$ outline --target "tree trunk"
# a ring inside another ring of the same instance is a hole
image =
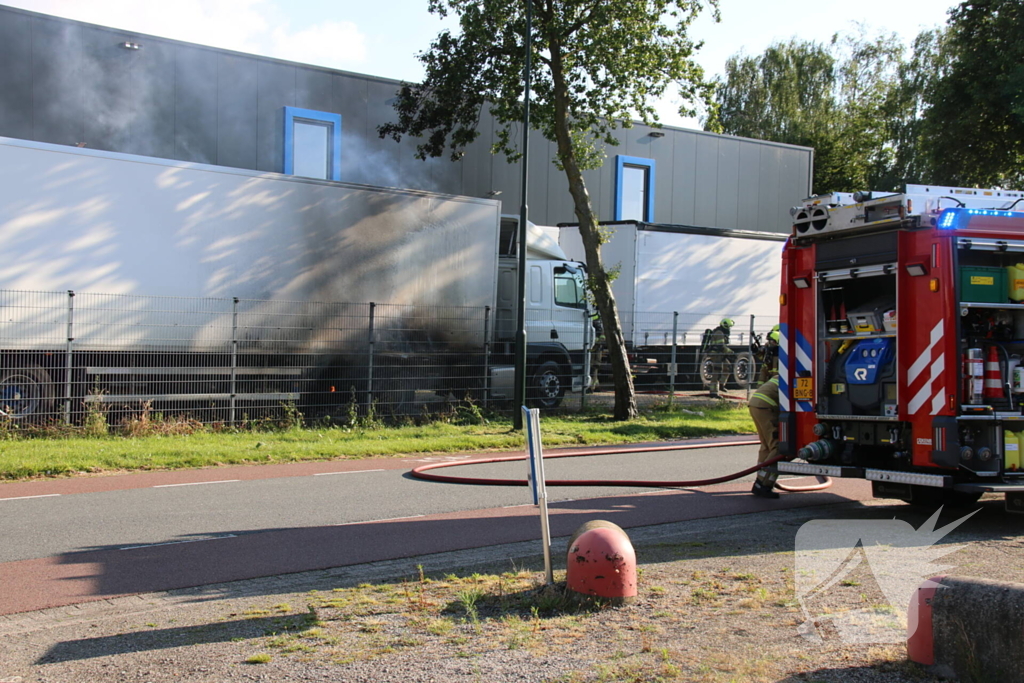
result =
[[[609,278],[604,268],[600,252],[600,238],[585,185],[580,174],[574,179],[566,164],[566,172],[574,199],[581,238],[584,245],[588,270],[591,274],[590,280],[595,301],[603,324],[605,340],[610,357],[615,393],[614,418],[618,420],[630,420],[638,416],[635,392],[623,332]]]
[[[589,195],[576,156],[574,144],[569,129],[567,88],[562,67],[560,45],[554,40],[550,46],[553,87],[555,130],[558,158],[564,169],[572,196],[590,278],[592,292],[603,325],[605,341],[610,357],[615,393],[614,420],[630,420],[638,416],[635,392],[624,337],[610,280],[604,266],[600,251],[601,239]]]

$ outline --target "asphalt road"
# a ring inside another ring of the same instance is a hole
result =
[[[131,489],[69,495],[0,499],[0,563],[78,552],[204,539],[275,530],[317,527],[529,504],[529,490],[519,487],[491,487],[427,482],[411,478],[406,472],[417,464],[446,458],[425,458],[405,462],[403,469],[381,469],[383,462],[365,461],[365,469],[248,481],[232,480],[228,469],[223,479],[200,483],[186,482]],[[737,447],[548,459],[545,465],[547,479],[610,479],[671,480],[708,478],[747,468],[756,462],[756,446]],[[526,477],[527,465],[524,461],[448,468],[443,473],[461,476],[520,479]],[[553,487],[548,491],[551,502],[614,496],[652,490],[638,487]]]
[[[426,461],[469,459],[472,455],[413,459],[381,459],[219,468],[0,484],[0,615],[128,595],[338,567],[539,539],[537,515],[527,488],[445,484],[412,479],[407,472]],[[585,521],[604,518],[625,528],[861,500],[871,495],[867,482],[843,480],[826,492],[786,494],[771,502],[749,495],[749,477],[744,481],[686,490],[602,487],[550,488],[552,537],[567,536]],[[546,460],[548,479],[605,479],[676,480],[712,477],[747,468],[756,461],[755,446],[660,451]],[[526,462],[448,468],[447,473],[525,479]]]

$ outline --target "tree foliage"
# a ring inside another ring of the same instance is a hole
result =
[[[649,124],[658,121],[652,101],[664,94],[670,85],[676,84],[684,102],[706,101],[710,92],[700,67],[691,58],[700,45],[689,37],[687,29],[706,5],[717,15],[717,0],[525,0],[532,3],[534,23],[531,51],[534,66],[531,123],[557,145],[555,163],[566,173],[585,250],[595,302],[602,319],[616,387],[615,417],[625,420],[637,414],[623,337],[608,276],[600,256],[601,235],[581,171],[604,163],[604,145],[616,143],[614,132],[619,126],[629,127],[635,117]],[[452,13],[459,18],[459,33],[442,32],[420,59],[427,69],[423,83],[401,87],[395,106],[398,121],[379,127],[379,134],[399,140],[404,134],[421,137],[416,152],[421,159],[446,154],[458,160],[465,146],[477,138],[481,114],[487,110],[495,119],[498,131],[494,151],[516,161],[520,154],[514,134],[523,118],[523,79],[525,59],[525,2],[509,0],[430,0],[430,12],[444,16]]]
[[[713,107],[704,127],[726,133],[815,148],[814,193],[868,189],[894,189],[903,183],[922,181],[918,143],[924,93],[935,71],[940,32],[930,31],[920,34],[908,59],[906,50],[894,34],[868,39],[863,34],[844,36],[837,34],[826,44],[794,39],[769,46],[761,56],[736,55],[727,60],[725,77],[717,81]]]
[[[945,51],[937,81],[926,98],[930,107],[925,115],[925,131],[931,141],[927,151],[937,182],[958,185],[1021,187],[1024,182],[1024,2],[1020,0],[970,0],[951,10]]]
[[[616,144],[613,132],[619,125],[629,127],[634,117],[651,124],[659,119],[651,101],[663,95],[671,84],[676,84],[685,103],[706,100],[710,91],[702,70],[691,58],[700,45],[687,36],[687,29],[706,4],[701,0],[533,0],[534,14],[531,120],[547,139],[557,141],[559,124],[575,136],[573,152],[591,168],[604,162],[600,143]],[[459,15],[460,33],[444,31],[419,58],[427,70],[422,84],[402,86],[395,106],[398,121],[379,127],[380,134],[398,139],[405,134],[424,137],[417,148],[420,159],[449,153],[453,161],[461,157],[465,146],[477,138],[480,115],[486,109],[502,125],[494,151],[516,161],[520,154],[511,130],[522,120],[525,18],[524,3],[507,0],[430,0],[429,11],[446,17],[450,12]],[[682,114],[693,115],[696,110],[683,104]],[[717,9],[717,0],[708,0],[707,4]]]

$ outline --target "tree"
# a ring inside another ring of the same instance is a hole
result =
[[[924,32],[918,37],[911,62],[905,61],[905,50],[894,34],[867,39],[862,32],[852,36],[834,35],[828,44],[793,39],[771,45],[758,57],[736,55],[727,60],[725,77],[716,82],[715,104],[705,122],[706,129],[737,135],[813,147],[816,155],[812,186],[815,193],[872,189],[892,190],[903,183],[919,181],[920,168],[918,147],[924,93],[930,81],[921,75],[934,66],[939,37],[937,32]]]
[[[944,58],[937,82],[927,97],[930,107],[925,116],[926,135],[930,138],[929,159],[935,170],[936,181],[953,185],[1018,186],[1024,182],[1024,2],[1020,0],[969,0],[951,10]]]
[[[758,57],[735,55],[727,60],[725,77],[717,80],[713,107],[705,123],[706,129],[733,135],[813,147],[816,151],[813,186],[815,193],[834,186],[839,178],[849,177],[852,173],[842,168],[843,157],[829,152],[834,145],[840,115],[835,95],[837,76],[836,59],[827,47],[813,42],[793,40],[771,45]]]
[[[614,418],[622,420],[636,417],[637,408],[624,340],[609,277],[600,254],[602,239],[582,172],[602,165],[604,144],[616,144],[614,133],[618,126],[629,127],[634,116],[649,124],[658,121],[651,101],[663,94],[671,83],[677,84],[684,102],[706,101],[711,91],[692,55],[701,46],[687,35],[688,28],[707,3],[717,17],[717,0],[581,0],[430,0],[429,11],[444,16],[452,12],[459,17],[460,34],[444,31],[419,58],[426,68],[425,80],[417,85],[402,85],[396,103],[397,121],[378,127],[381,137],[422,136],[416,152],[420,158],[441,156],[447,151],[456,160],[478,135],[477,125],[485,106],[499,126],[494,150],[514,162],[520,155],[510,132],[523,119],[523,80],[525,57],[525,2],[532,2],[534,24],[531,51],[534,68],[534,95],[531,105],[532,125],[556,145],[556,165],[566,174],[585,251],[592,294],[603,324],[615,385]],[[692,104],[683,112],[693,115]]]
[[[874,179],[870,189],[900,191],[906,183],[919,183],[930,184],[936,182],[930,160],[926,152],[931,143],[930,136],[926,137],[924,116],[928,108],[927,97],[935,86],[944,57],[945,30],[937,28],[923,31],[915,38],[909,59],[899,62],[893,86],[888,89],[886,98],[880,109],[885,129],[885,155],[877,157],[869,175]]]

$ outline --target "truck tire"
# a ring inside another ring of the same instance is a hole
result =
[[[733,379],[740,389],[745,389],[756,384],[757,368],[754,356],[748,351],[744,351],[739,353],[733,365]]]
[[[561,367],[555,361],[546,361],[535,369],[530,379],[528,387],[528,400],[531,406],[544,409],[554,409],[560,405],[566,389]]]
[[[54,387],[52,378],[46,370],[36,365],[27,365],[21,368],[10,368],[0,372],[0,416],[17,421],[39,421],[46,418],[53,410]]]
[[[709,387],[714,377],[714,372],[715,364],[711,357],[707,355],[700,356],[698,367],[698,374],[702,386]]]

